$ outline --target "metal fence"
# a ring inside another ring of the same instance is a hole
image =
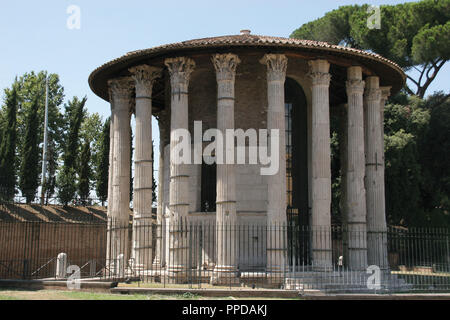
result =
[[[149,222],[129,223],[111,220],[102,224],[33,223],[10,222],[0,222],[0,278],[13,279],[67,279],[75,269],[66,270],[73,265],[80,267],[79,277],[101,280],[134,281],[141,283],[155,283],[159,286],[184,285],[197,288],[205,288],[211,285],[230,287],[245,286],[256,288],[268,287],[295,290],[317,289],[327,291],[371,291],[385,292],[423,290],[428,291],[450,290],[450,234],[448,229],[411,229],[391,227],[386,231],[369,234],[363,230],[350,230],[344,227],[318,228],[286,224],[247,224],[219,225],[202,221],[190,222],[186,220],[164,224]],[[371,255],[371,241],[374,237],[380,242],[379,251]],[[370,256],[381,257],[379,261],[374,262]]]

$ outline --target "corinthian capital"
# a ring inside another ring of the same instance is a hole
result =
[[[382,86],[384,87],[380,87],[381,93],[381,99],[385,101],[389,98],[391,89],[391,86]]]
[[[310,68],[308,75],[312,82],[313,87],[314,86],[318,85],[329,86],[330,80],[331,80],[331,76],[329,73],[329,69],[330,65],[328,61],[326,60],[318,59],[316,60],[312,60],[308,61],[308,64]]]
[[[236,72],[237,65],[241,62],[237,55],[229,53],[226,54],[216,54],[212,56],[212,61],[215,68],[216,72],[217,81],[226,80],[234,81]]]
[[[136,96],[139,97],[145,96],[147,97],[151,97],[153,84],[154,84],[155,80],[161,76],[161,69],[159,68],[147,65],[142,65],[133,67],[128,70],[132,73],[132,77],[135,82],[136,90]]]
[[[357,93],[362,94],[364,93],[364,89],[365,83],[363,80],[355,79],[351,79],[346,81],[346,85],[347,95],[353,94]]]
[[[286,76],[287,64],[288,60],[284,54],[266,54],[259,62],[267,66],[267,77],[268,81],[285,81]]]
[[[129,77],[120,77],[122,78],[117,78],[109,80],[108,83],[110,101],[114,108],[128,107],[127,103],[115,103],[119,100],[127,99],[127,100],[131,99],[133,91],[134,85],[133,80]]]
[[[192,73],[195,67],[195,63],[192,59],[184,57],[179,57],[175,58],[168,58],[164,62],[168,69],[170,76],[172,88],[176,88],[180,86],[184,86],[187,89],[191,73]]]
[[[331,76],[329,73],[317,72],[311,72],[307,74],[312,81],[312,85],[314,86],[319,85],[328,86],[330,82],[331,78]]]
[[[366,88],[365,92],[364,93],[364,98],[367,100],[373,101],[374,100],[380,100],[381,98],[381,90],[378,88]]]

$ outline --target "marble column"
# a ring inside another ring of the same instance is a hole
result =
[[[161,269],[163,265],[163,259],[162,255],[164,251],[164,244],[163,240],[164,228],[164,204],[163,200],[164,192],[164,152],[163,141],[161,137],[160,141],[159,154],[158,181],[157,206],[157,210],[156,235],[156,239],[155,258],[153,262],[153,269]],[[162,130],[160,128],[160,137],[162,136],[161,133]]]
[[[329,94],[329,86],[331,78],[329,71],[330,64],[325,60],[318,59],[309,61],[312,96],[312,107],[311,134],[312,138],[311,147],[311,205],[312,209],[311,218],[311,240],[312,258],[313,266],[317,269],[324,270],[330,268],[332,264],[331,229],[331,160],[330,137]]]
[[[132,75],[135,85],[136,96],[135,117],[136,122],[134,166],[133,207],[133,229],[132,256],[136,270],[148,269],[152,263],[152,231],[153,227],[152,218],[153,164],[152,153],[152,91],[154,82],[161,74],[161,69],[146,65],[141,65],[129,69]]]
[[[347,141],[346,145],[347,149],[346,163],[346,190],[345,195],[346,199],[345,204],[347,234],[348,254],[346,263],[349,268],[353,270],[365,270],[367,266],[366,201],[364,181],[365,171],[364,132],[363,96],[365,83],[362,79],[362,68],[358,66],[352,66],[347,69],[347,80],[346,85],[348,101],[347,118]]]
[[[365,147],[365,160],[366,170],[365,180],[366,196],[367,218],[367,233],[368,265],[378,265],[382,269],[388,268],[387,257],[387,232],[385,212],[384,163],[383,157],[382,128],[380,119],[381,95],[381,91],[379,87],[379,78],[375,76],[366,77],[366,89],[364,99]]]
[[[109,161],[108,174],[108,196],[107,201],[108,205],[107,210],[107,214],[108,218],[110,218],[112,214],[113,196],[112,189],[113,167],[114,144],[114,130],[115,130],[114,126],[115,110],[114,108],[111,89],[109,87],[109,95],[111,103],[111,107],[110,128]]]
[[[276,174],[267,176],[268,190],[267,217],[268,228],[267,243],[267,270],[273,273],[281,272],[285,272],[286,245],[285,232],[287,216],[286,215],[287,200],[286,189],[286,152],[285,129],[285,106],[284,87],[286,76],[287,63],[288,61],[285,55],[281,54],[266,54],[260,62],[267,66],[267,90],[268,98],[267,127],[269,134],[275,129],[279,131],[278,159],[279,169]]]
[[[192,59],[184,57],[177,57],[164,60],[170,74],[171,92],[170,156],[170,198],[169,202],[170,212],[170,225],[168,226],[170,235],[169,252],[168,271],[171,276],[176,277],[176,281],[183,281],[183,273],[186,272],[186,267],[189,256],[189,250],[187,246],[188,237],[187,232],[183,232],[183,228],[186,229],[186,222],[188,217],[189,205],[189,176],[187,164],[179,164],[177,160],[180,156],[174,146],[179,142],[178,129],[188,130],[188,91],[190,76],[196,66]],[[188,144],[190,149],[191,142],[189,140]]]
[[[381,92],[380,107],[380,121],[381,131],[380,129],[381,134],[382,148],[383,151],[382,156],[383,162],[385,161],[384,152],[384,111],[386,103],[390,95],[391,87],[392,86],[382,86],[384,87],[380,87]]]
[[[110,222],[108,230],[108,242],[107,259],[114,264],[118,256],[122,254],[126,262],[128,258],[128,229],[130,214],[130,147],[130,106],[132,102],[133,82],[128,76],[107,81],[111,92],[111,103],[114,108],[112,121],[113,125],[112,167],[112,202]]]
[[[235,129],[234,112],[235,86],[235,77],[237,65],[241,62],[237,56],[228,52],[228,54],[217,54],[212,57],[212,61],[216,71],[217,87],[217,129],[224,135],[223,152],[223,164],[217,163],[217,177],[216,188],[217,192],[216,205],[216,217],[217,259],[216,264],[211,281],[214,284],[228,284],[237,282],[236,271],[236,230],[237,226],[236,207],[236,188],[235,165],[226,163],[227,153],[235,151],[227,149],[226,129]],[[231,144],[234,149],[234,142]]]

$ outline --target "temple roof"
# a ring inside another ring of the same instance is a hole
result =
[[[374,75],[380,76],[380,86],[392,86],[391,94],[395,94],[402,88],[406,80],[406,76],[401,68],[393,62],[377,54],[370,52],[347,47],[329,44],[325,42],[268,36],[254,35],[247,33],[242,33],[238,35],[232,35],[197,39],[163,45],[147,49],[138,50],[129,52],[122,56],[106,63],[93,71],[89,78],[89,84],[94,93],[108,101],[107,80],[114,77],[128,75],[128,67],[144,63],[151,63],[150,59],[180,55],[187,55],[204,51],[219,50],[235,48],[259,48],[271,51],[293,52],[302,54],[306,58],[318,57],[330,60],[332,64],[337,63],[341,60],[361,65],[368,70],[372,70]],[[159,58],[161,66],[163,61]]]

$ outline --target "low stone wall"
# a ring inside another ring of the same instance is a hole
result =
[[[0,278],[6,279],[37,278],[54,277],[56,268],[56,258],[58,254],[63,252],[67,254],[68,265],[84,266],[88,261],[96,260],[96,272],[104,265],[106,251],[107,235],[106,223],[100,224],[47,223],[31,222],[0,222]],[[82,272],[92,272],[88,264]]]

